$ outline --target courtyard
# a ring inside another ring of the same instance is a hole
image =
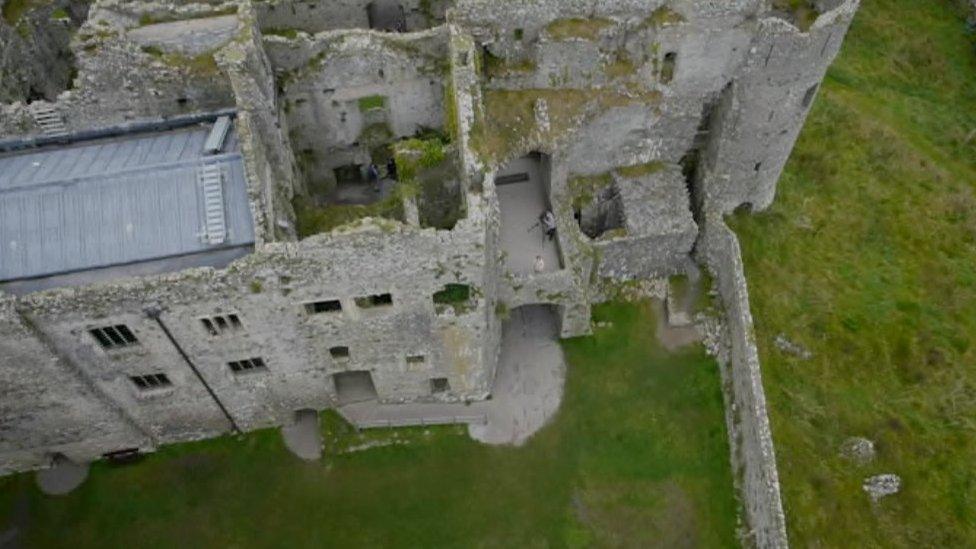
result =
[[[287,451],[277,430],[167,447],[130,465],[95,464],[86,483],[62,498],[41,495],[31,474],[0,478],[0,540],[22,546],[125,547],[216,547],[374,546],[397,547],[530,546],[724,547],[736,545],[736,511],[717,365],[698,345],[668,353],[655,341],[655,318],[651,302],[597,306],[593,319],[600,324],[594,336],[561,343],[568,363],[564,399],[553,420],[521,447],[484,445],[469,439],[463,426],[356,431],[332,412],[322,414],[321,428],[326,447],[321,462],[303,462]]]

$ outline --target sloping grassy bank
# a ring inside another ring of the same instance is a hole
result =
[[[945,0],[865,0],[841,54],[830,73],[784,175],[775,205],[762,215],[731,220],[742,242],[792,543],[798,547],[960,547],[976,545],[976,193],[976,54],[972,37],[967,35],[961,5]],[[867,476],[893,472],[903,478],[902,491],[873,505],[860,486]],[[860,467],[838,456],[844,439],[862,435],[877,443],[877,460]],[[814,358],[805,361],[778,350],[773,339],[780,333],[812,350]]]

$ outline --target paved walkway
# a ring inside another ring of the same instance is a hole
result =
[[[459,403],[434,403],[380,404],[374,401],[355,403],[340,407],[338,411],[351,423],[362,428],[467,423],[472,438],[489,444],[511,444],[520,445],[552,418],[560,405],[565,377],[565,363],[561,348],[558,343],[556,320],[548,308],[540,306],[515,308],[503,328],[502,348],[491,400],[469,404]]]
[[[69,493],[82,484],[87,477],[89,469],[88,464],[77,464],[58,454],[54,459],[52,467],[36,472],[36,481],[39,488],[43,493],[50,495],[63,495]]]
[[[318,413],[313,410],[304,410],[296,413],[295,422],[291,425],[283,426],[281,430],[285,446],[295,455],[301,459],[308,461],[315,461],[321,458],[323,442],[319,426]]]
[[[521,445],[533,434],[543,427],[555,414],[561,402],[565,379],[565,360],[559,343],[556,319],[548,306],[528,306],[514,309],[503,328],[502,348],[493,393],[493,400],[488,403],[488,422],[484,425],[469,425],[469,434],[477,440],[488,443]]]
[[[501,217],[500,224],[500,246],[506,253],[506,265],[513,274],[530,274],[534,272],[535,257],[542,255],[545,265],[544,273],[560,270],[559,258],[555,240],[550,241],[545,237],[543,229],[537,225],[540,216],[548,207],[540,171],[540,163],[529,156],[512,162],[496,176],[496,182],[503,181],[505,177],[523,174],[528,177],[527,181],[497,184],[496,191],[498,196]]]

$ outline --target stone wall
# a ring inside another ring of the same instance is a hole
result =
[[[441,129],[444,123],[445,101],[445,83],[449,61],[447,28],[442,27],[429,31],[403,35],[358,30],[326,32],[313,36],[303,35],[293,39],[277,36],[267,36],[265,43],[272,65],[279,74],[279,85],[292,146],[302,163],[308,181],[329,186],[334,180],[333,168],[347,165],[368,166],[376,148],[388,145],[398,139],[411,136],[424,129]]]
[[[31,378],[34,384],[74,394],[70,399],[59,393],[40,400],[34,388],[4,395],[4,416],[22,430],[2,455],[5,471],[42,466],[52,448],[68,447],[77,459],[94,459],[103,453],[130,447],[149,449],[161,444],[213,436],[230,430],[232,426],[181,355],[181,350],[197,368],[240,429],[247,430],[288,423],[296,409],[324,409],[338,404],[331,374],[360,370],[370,371],[381,402],[483,399],[490,391],[497,348],[488,345],[497,329],[482,243],[486,220],[475,211],[451,232],[419,229],[379,220],[294,243],[268,244],[224,270],[197,269],[164,276],[139,278],[35,293],[5,300],[0,349],[0,375],[10,379]],[[127,326],[139,343],[119,349],[104,349],[89,330],[119,324]],[[89,429],[69,429],[61,418],[44,411],[50,400],[76,405],[79,418],[91,417],[104,435]],[[436,308],[431,296],[449,283],[470,284],[473,296],[468,303]],[[173,385],[169,389],[141,392],[128,377],[164,373]],[[201,319],[236,314],[243,327],[213,335]],[[256,357],[263,359],[268,371],[249,374],[233,374],[227,363]],[[342,312],[309,314],[306,303],[336,299],[342,303]],[[393,306],[366,308],[354,298],[390,292]],[[432,395],[431,378],[447,377],[451,390]],[[173,346],[162,327],[145,312],[158,307],[159,317],[179,346]],[[80,379],[75,385],[30,376],[54,369],[49,377]],[[334,358],[329,349],[339,346],[349,347],[349,358]],[[108,411],[102,409],[92,394],[107,396]],[[36,416],[35,423],[20,423],[19,417]],[[423,362],[407,361],[407,356],[423,356]],[[119,417],[130,418],[134,428]]]
[[[0,103],[24,102],[39,99],[55,100],[59,94],[72,86],[75,75],[74,57],[69,47],[72,36],[87,16],[89,2],[82,0],[58,0],[30,6],[13,21],[0,16]],[[6,5],[8,0],[0,0],[0,10]]]
[[[113,449],[147,446],[148,437],[135,426],[124,413],[103,396],[90,382],[75,372],[69,363],[62,359],[29,322],[14,310],[14,300],[0,296],[0,365],[0,385],[3,389],[3,397],[0,401],[0,475],[24,469],[48,466],[53,453],[61,453],[73,459],[84,460],[101,454],[106,448]]]
[[[37,105],[53,108],[60,113],[68,132],[80,132],[120,125],[135,120],[152,120],[234,107],[234,94],[227,76],[215,60],[218,51],[238,36],[238,18],[231,16],[193,19],[194,26],[186,26],[191,36],[178,36],[185,29],[166,23],[141,24],[146,21],[134,6],[126,5],[124,13],[119,13],[113,2],[94,3],[87,20],[72,38],[71,47],[77,71],[74,88],[46,101],[34,101]],[[6,138],[40,136],[43,130],[35,125],[26,102],[19,101],[0,105],[0,134]],[[188,51],[182,48],[187,41],[199,46]],[[163,38],[175,34],[169,42]]]
[[[738,242],[734,233],[717,217],[706,221],[697,249],[698,260],[705,265],[713,275],[725,310],[719,348],[715,350],[720,362],[726,406],[726,419],[732,453],[732,463],[738,490],[743,500],[748,528],[745,537],[746,544],[758,547],[786,547],[788,543],[776,462],[750,308],[747,285]]]
[[[357,29],[370,29],[368,6],[377,0],[332,0],[325,2],[314,0],[264,0],[254,2],[262,30],[272,33],[284,33],[291,30],[299,30],[310,33],[334,30]],[[409,32],[426,29],[443,24],[446,10],[453,0],[404,0],[400,2],[379,0],[378,4],[385,4],[388,10],[402,9],[405,31]]]
[[[741,71],[724,93],[710,129],[711,135],[702,168],[701,186],[706,207],[728,213],[744,203],[757,211],[770,205],[775,195],[776,185],[813,102],[824,74],[839,51],[845,35],[859,4],[858,0],[847,0],[820,16],[809,32],[802,33],[782,19],[768,18],[760,21]]]

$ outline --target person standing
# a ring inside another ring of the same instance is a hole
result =
[[[543,227],[545,234],[550,241],[553,239],[556,231],[556,220],[552,210],[546,210],[539,219]]]
[[[375,163],[370,163],[367,170],[367,176],[368,182],[372,185],[375,192],[380,192],[379,170]]]
[[[545,269],[545,261],[541,255],[537,255],[535,260],[534,267],[534,273],[542,273]]]
[[[392,180],[397,181],[397,168],[395,158],[391,156],[388,161],[386,167],[387,173],[387,177]]]

